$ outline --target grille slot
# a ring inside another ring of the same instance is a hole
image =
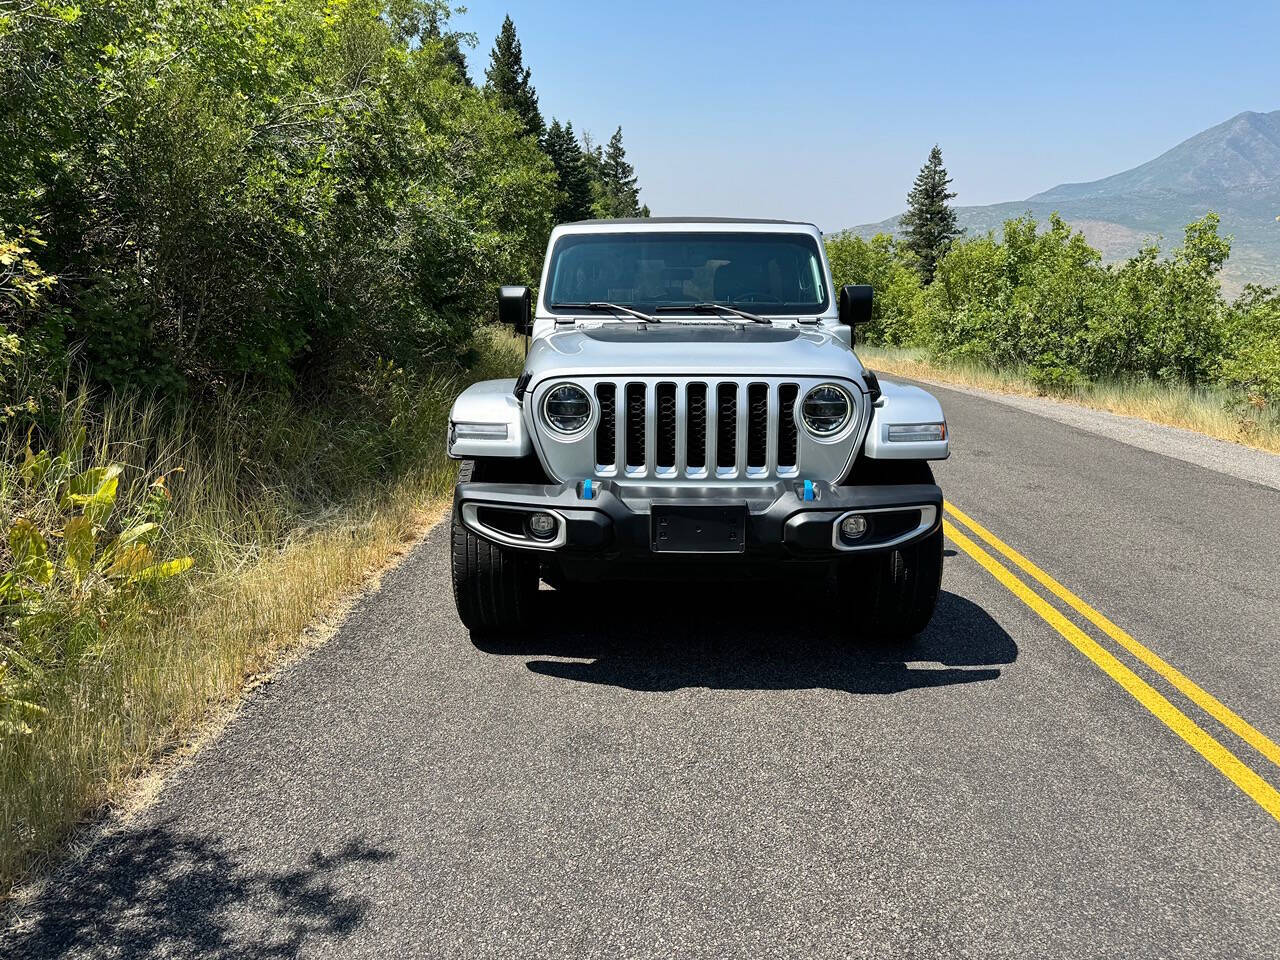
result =
[[[656,390],[656,430],[655,465],[659,468],[674,468],[676,461],[676,384],[667,382],[658,384]]]
[[[763,383],[753,383],[748,386],[747,462],[747,467],[762,468],[766,467],[768,440],[768,385]]]
[[[717,467],[731,469],[736,466],[737,417],[737,383],[720,383],[717,388]]]
[[[778,439],[778,467],[795,467],[797,463],[797,452],[798,428],[795,416],[795,405],[798,394],[798,385],[793,383],[781,384],[779,397],[780,401]]]
[[[646,385],[642,383],[631,383],[626,385],[626,466],[631,467],[642,467],[646,464],[645,451],[645,411]]]
[[[616,455],[616,385],[609,383],[600,383],[595,390],[600,412],[600,418],[596,436],[596,464],[605,466],[613,465]]]
[[[688,412],[687,417],[687,464],[690,469],[699,470],[706,468],[707,422],[707,386],[703,384],[690,384],[687,389]]]

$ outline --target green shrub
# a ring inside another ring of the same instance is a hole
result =
[[[1165,258],[1154,243],[1119,265],[1103,266],[1100,254],[1055,214],[1043,229],[1031,216],[1007,220],[999,237],[991,233],[954,242],[939,264],[932,284],[913,295],[902,295],[894,286],[909,264],[885,238],[870,242],[841,237],[827,241],[834,269],[838,262],[843,275],[885,285],[888,320],[880,322],[869,342],[927,347],[943,362],[974,362],[1020,370],[1046,392],[1067,392],[1090,380],[1140,378],[1199,386],[1220,381],[1264,400],[1274,395],[1277,365],[1274,329],[1275,298],[1264,290],[1248,294],[1229,311],[1220,293],[1219,275],[1231,249],[1229,240],[1218,235],[1218,217],[1213,213],[1187,226],[1183,244]]]
[[[1194,385],[1209,382],[1216,376],[1225,345],[1225,305],[1220,291],[1219,274],[1230,253],[1230,241],[1217,235],[1219,218],[1213,212],[1187,226],[1183,244],[1166,259],[1160,259],[1158,247],[1152,245],[1113,269],[1108,312],[1100,315],[1100,332],[1092,344],[1093,361],[1089,372],[1096,374],[1135,374],[1159,380],[1179,379]]]
[[[916,328],[921,294],[919,274],[911,265],[911,256],[888,235],[880,234],[868,240],[845,232],[828,237],[825,244],[837,292],[844,284],[870,284],[875,288],[872,322],[858,331],[859,338],[869,343],[897,346],[914,342],[918,335]]]
[[[25,363],[46,363],[49,358],[38,351],[31,355],[31,330],[25,339],[15,331],[27,324],[43,304],[49,292],[56,284],[57,278],[47,273],[36,260],[37,251],[46,245],[38,231],[25,227],[7,231],[0,222],[0,423],[6,422],[19,412],[33,413],[36,405],[33,397],[17,395],[14,389],[20,366]],[[40,324],[32,322],[31,327],[39,328]]]
[[[1226,345],[1220,373],[1223,382],[1239,391],[1254,405],[1280,406],[1280,288],[1264,288],[1250,285],[1228,310],[1225,328]]]
[[[82,442],[54,456],[28,447],[20,464],[5,463],[2,482],[6,551],[0,563],[0,736],[27,733],[45,709],[40,702],[46,674],[83,658],[101,655],[103,647],[126,620],[146,615],[164,582],[186,571],[194,563],[191,557],[164,559],[161,544],[170,497],[163,474],[143,484],[145,489],[122,513],[116,510],[124,466],[115,462],[81,468]]]
[[[277,3],[125,0],[76,6],[53,0],[31,0],[0,18],[0,224],[38,224],[48,244],[41,252],[42,269],[61,278],[42,308],[13,321],[8,332],[25,337],[35,324],[53,325],[92,379],[120,388],[215,392],[234,384],[283,385],[328,382],[340,368],[363,369],[380,356],[403,366],[422,365],[466,342],[499,282],[533,278],[550,223],[555,181],[551,164],[515,118],[465,83],[447,54],[447,5],[431,0],[362,3],[292,0]]]
[[[1089,342],[1092,326],[1105,304],[1107,274],[1099,254],[1055,215],[1043,232],[1030,216],[1005,222],[1002,242],[989,235],[955,243],[939,265],[935,280],[926,293],[924,325],[927,343],[943,358],[980,359],[993,364],[1026,367],[1033,380],[1047,387],[1062,388],[1075,383],[1090,370]]]

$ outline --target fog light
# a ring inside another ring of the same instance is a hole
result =
[[[840,531],[843,538],[850,540],[855,540],[860,538],[866,533],[868,526],[867,520],[864,516],[854,515],[845,518],[840,525]]]
[[[554,535],[557,527],[557,520],[552,514],[539,512],[531,515],[528,519],[528,527],[531,534],[535,537],[541,539],[546,539]]]

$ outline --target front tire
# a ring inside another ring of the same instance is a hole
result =
[[[464,625],[472,632],[498,634],[512,632],[532,624],[534,601],[538,590],[539,572],[536,558],[503,547],[477,535],[463,525],[455,494],[451,534],[451,561],[453,593],[458,614]],[[486,480],[485,461],[462,461],[457,482]]]
[[[932,618],[940,591],[943,563],[943,535],[940,529],[920,540],[897,549],[848,559],[840,567],[838,577],[843,609],[853,622],[863,624],[871,637],[906,640],[923,631]]]

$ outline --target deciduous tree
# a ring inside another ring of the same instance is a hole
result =
[[[211,392],[233,384],[324,384],[383,359],[407,366],[450,354],[489,310],[497,283],[531,279],[545,244],[555,197],[552,165],[514,115],[464,83],[446,45],[448,7],[434,0],[393,0],[369,5],[300,0],[222,2],[125,0],[76,6],[53,0],[31,0],[0,17],[0,230],[8,244],[32,230],[23,257],[57,280],[34,305],[0,316],[31,365],[55,368],[73,356],[91,379],[124,388]]]

